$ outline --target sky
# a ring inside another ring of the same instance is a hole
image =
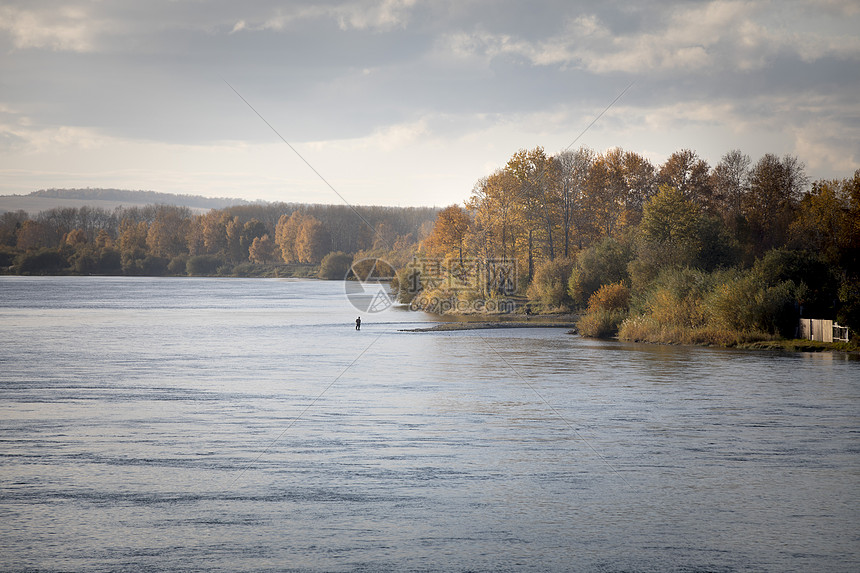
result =
[[[23,194],[46,188],[105,187],[285,202],[443,206],[467,200],[476,181],[501,167],[519,149],[541,146],[550,154],[584,145],[600,152],[616,147],[640,153],[657,166],[676,150],[693,149],[713,167],[731,149],[740,149],[755,161],[766,153],[797,155],[812,179],[849,177],[860,165],[860,3],[855,0],[781,1],[622,1],[346,0],[342,1],[124,0],[0,0],[0,195]]]

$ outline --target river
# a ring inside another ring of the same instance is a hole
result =
[[[0,277],[0,568],[4,571],[643,571],[860,571],[860,361],[841,354],[775,353],[645,345],[583,339],[552,328],[417,333],[401,331],[434,322],[432,316],[395,308],[363,316],[361,332],[354,330],[355,311],[339,282],[263,279],[51,277]]]

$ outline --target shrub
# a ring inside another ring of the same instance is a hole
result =
[[[18,273],[23,274],[42,275],[53,274],[57,274],[67,269],[69,264],[65,256],[58,249],[43,248],[35,252],[27,253],[18,257],[16,266]]]
[[[396,276],[396,271],[388,262],[382,259],[371,257],[367,257],[354,262],[349,267],[351,277],[355,277],[363,281],[378,279],[383,280],[392,278]]]
[[[571,299],[567,291],[567,285],[574,264],[571,259],[563,258],[545,261],[538,266],[532,281],[527,290],[527,294],[530,299],[538,301],[546,307],[558,307],[570,304]]]
[[[604,338],[615,336],[618,332],[620,324],[624,321],[628,314],[630,296],[628,288],[621,282],[601,286],[589,299],[588,311],[577,323],[578,332],[585,336]]]
[[[773,340],[775,336],[758,331],[739,331],[709,326],[698,328],[689,328],[673,325],[660,324],[651,317],[644,315],[637,315],[628,318],[621,323],[618,333],[618,338],[625,341],[670,344],[703,345],[729,347],[736,347],[758,342]]]
[[[329,253],[322,259],[319,272],[319,278],[331,280],[343,280],[349,271],[354,257],[341,251]]]
[[[419,269],[412,267],[404,267],[399,270],[395,278],[392,282],[392,289],[397,295],[397,301],[407,304],[412,302],[417,294],[422,291],[425,286],[422,282],[421,273]]]
[[[608,311],[619,310],[625,311],[629,309],[630,295],[629,289],[622,283],[618,282],[601,286],[589,299],[588,306],[589,312],[597,310],[604,310]]]
[[[612,238],[607,238],[602,241],[578,254],[568,282],[568,294],[575,305],[585,306],[591,295],[603,285],[623,281],[629,278],[627,267],[632,258],[631,249]]]
[[[195,276],[210,276],[218,274],[219,268],[225,262],[220,258],[213,255],[195,255],[187,259],[186,268],[188,275]]]
[[[142,273],[148,276],[162,276],[166,273],[169,260],[166,258],[154,256],[146,256],[141,262]]]
[[[577,329],[580,334],[584,336],[599,338],[608,338],[614,336],[618,332],[619,326],[627,316],[627,312],[620,310],[612,310],[596,309],[591,310],[580,319],[577,323]]]
[[[168,272],[173,275],[182,275],[186,274],[187,270],[187,262],[189,257],[186,255],[179,255],[172,258],[168,264],[167,267]]]
[[[111,247],[105,247],[100,253],[98,261],[98,272],[102,274],[121,274],[122,269],[120,252],[116,249]]]
[[[13,265],[16,256],[16,252],[12,248],[0,247],[0,268],[9,267]]]
[[[710,317],[714,325],[738,331],[761,331],[781,334],[793,338],[799,315],[797,301],[803,298],[806,288],[804,284],[798,285],[791,281],[785,280],[774,282],[766,278],[756,268],[729,278],[715,288],[707,302]]]
[[[795,251],[784,249],[775,249],[768,252],[755,262],[752,272],[765,287],[774,287],[788,280],[798,286],[805,285],[804,290],[797,292],[797,302],[804,306],[804,315],[832,317],[834,312],[833,302],[838,296],[839,283],[832,268],[820,254],[801,251]]]
[[[838,292],[840,304],[840,309],[837,315],[837,319],[840,324],[849,326],[851,330],[852,339],[856,339],[858,330],[860,330],[860,282],[857,281],[845,280],[840,287]]]
[[[707,321],[708,317],[704,302],[709,290],[710,277],[704,272],[688,268],[668,269],[661,272],[645,296],[644,309],[656,322],[660,324],[694,328],[703,326]]]

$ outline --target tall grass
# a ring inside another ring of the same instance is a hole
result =
[[[679,325],[660,323],[652,317],[645,315],[637,315],[626,319],[621,324],[618,331],[619,340],[635,342],[646,342],[666,344],[713,346],[728,347],[735,347],[763,341],[777,340],[778,336],[760,331],[743,331],[711,326],[690,327]]]

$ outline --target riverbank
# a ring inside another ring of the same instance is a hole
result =
[[[473,315],[447,315],[442,319],[449,321],[429,327],[403,329],[399,332],[412,332],[416,333],[519,328],[568,328],[567,334],[579,334],[576,328],[577,316],[567,314],[554,316],[525,316],[501,317],[497,320],[487,320],[487,317],[477,317]],[[670,346],[691,346],[729,348],[744,350],[759,350],[793,352],[837,352],[860,356],[860,347],[854,343],[837,342],[829,343],[799,339],[744,340],[740,336],[731,344],[715,344],[702,341],[697,342],[677,341],[651,341],[647,340],[627,341]],[[619,340],[616,336],[608,340]]]
[[[431,327],[426,327],[410,329],[402,329],[401,332],[437,332],[492,329],[513,328],[565,328],[570,329],[575,328],[575,322],[553,321],[499,321],[495,322],[475,321],[468,321],[466,322],[451,322],[439,324]]]

